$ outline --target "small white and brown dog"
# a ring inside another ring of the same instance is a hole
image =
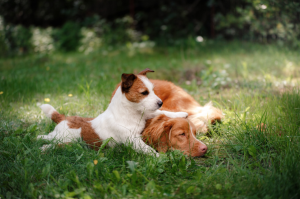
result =
[[[163,104],[161,99],[153,92],[153,85],[146,76],[146,72],[155,72],[149,69],[145,69],[137,75],[133,74],[122,74],[122,83],[118,88],[107,109],[96,118],[84,118],[76,116],[66,117],[60,114],[49,104],[44,104],[40,107],[46,115],[48,117],[58,124],[53,131],[47,135],[39,135],[38,139],[54,140],[63,143],[68,143],[81,138],[90,146],[97,150],[101,145],[103,140],[110,138],[114,139],[116,143],[122,143],[126,144],[131,143],[133,148],[137,151],[158,156],[158,153],[152,148],[143,142],[141,135],[147,120],[159,115],[163,114],[171,118],[181,117],[185,118],[189,115],[184,112],[173,112],[158,110]],[[41,150],[44,150],[52,145],[44,145]],[[114,142],[109,142],[108,146],[114,147]]]

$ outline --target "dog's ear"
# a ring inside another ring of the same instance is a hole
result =
[[[142,75],[147,76],[145,75],[149,72],[154,72],[154,71],[148,68],[147,68],[139,73],[138,74],[138,75]]]
[[[174,125],[174,121],[170,120],[164,121],[161,123],[155,121],[158,120],[164,120],[168,117],[165,116],[163,117],[156,117],[155,120],[150,123],[150,127],[145,129],[143,133],[143,140],[150,145],[151,145],[159,152],[165,152],[170,148],[170,144],[169,139],[170,131],[173,125]]]
[[[137,77],[136,75],[132,74],[122,74],[122,80],[121,87],[122,93],[128,93],[135,80]]]
[[[171,119],[165,122],[164,123],[164,133],[168,135],[168,137],[172,128],[175,123],[175,121]],[[169,140],[169,137],[168,138]]]
[[[160,152],[167,152],[167,151],[171,146],[170,139],[169,141],[170,137],[171,129],[175,123],[172,119],[163,123],[163,129],[160,133],[160,136],[157,143],[157,150]]]
[[[161,115],[156,117],[152,119],[151,120],[151,124],[150,122],[151,128],[151,137],[154,143],[155,142],[156,142],[163,137],[167,136],[168,139],[164,140],[167,141],[169,138],[169,133],[171,129],[174,124],[174,121],[163,114]]]

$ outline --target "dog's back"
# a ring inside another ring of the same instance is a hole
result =
[[[196,127],[197,131],[204,133],[208,132],[208,126],[210,123],[213,124],[221,120],[223,117],[222,111],[217,108],[215,108],[211,101],[203,106],[200,105],[194,98],[181,88],[170,82],[162,80],[150,80],[154,86],[154,92],[162,99],[163,103],[161,110],[174,111],[183,111],[188,113],[189,115],[188,119],[190,119]]]

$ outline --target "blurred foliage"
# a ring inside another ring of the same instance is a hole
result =
[[[20,26],[13,27],[9,27],[9,30],[12,31],[12,37],[9,43],[11,48],[21,54],[26,53],[28,53],[31,49],[32,47],[31,42],[32,34],[31,30],[23,26],[19,25]]]
[[[262,42],[266,42],[272,40],[276,40],[280,45],[285,41],[287,41],[295,47],[300,47],[300,24],[299,26],[300,18],[300,2],[292,1],[287,1],[267,0],[263,1],[255,0],[256,1],[248,0],[244,0],[235,6],[235,10],[225,13],[217,13],[215,19],[217,25],[216,27],[220,37],[231,38],[236,38],[236,37],[248,40],[256,40]]]
[[[279,45],[288,45],[296,48],[300,47],[300,2],[296,1],[274,0],[243,0],[239,1],[233,0],[190,0],[186,1],[156,0],[149,2],[139,0],[131,1],[125,1],[117,0],[112,2],[96,0],[78,0],[74,1],[66,0],[60,0],[48,1],[42,0],[37,3],[33,0],[15,1],[0,0],[0,12],[3,19],[0,32],[0,56],[23,54],[30,52],[50,52],[55,49],[67,52],[78,50],[87,54],[101,47],[108,48],[118,45],[128,49],[129,55],[139,52],[150,53],[154,45],[183,45],[194,46],[198,42],[204,42],[207,38],[226,39],[239,39],[264,43],[276,41]]]
[[[93,29],[86,28],[82,28],[81,31],[81,35],[83,36],[80,43],[79,51],[84,53],[87,54],[94,51],[95,50],[99,49],[101,45],[101,38],[99,38]]]
[[[0,56],[8,56],[12,54],[17,54],[21,55],[29,53],[32,49],[32,41],[31,43],[32,34],[31,30],[27,28],[20,25],[16,26],[6,25],[8,26],[3,26],[3,27],[0,31],[0,44],[1,48],[6,50],[0,50]]]
[[[54,46],[54,41],[52,37],[52,33],[53,29],[49,27],[49,28],[44,29],[38,28],[33,28],[32,30],[33,34],[32,41],[34,48],[34,52],[41,53],[46,53],[46,54],[51,52],[55,49]]]
[[[121,18],[117,18],[115,21],[108,23],[104,20],[102,24],[101,23],[103,30],[101,35],[103,39],[103,40],[106,45],[114,45],[123,44],[130,40],[130,36],[128,33],[128,29],[129,31],[132,23],[133,23],[133,19],[125,16],[126,17]]]
[[[149,10],[139,11],[136,16],[137,21],[137,25],[143,29],[145,33],[156,40],[161,44],[174,44],[178,38],[186,38],[189,36],[203,35],[208,36],[209,34],[209,17],[210,11],[206,1],[201,1],[198,0],[194,1],[160,1],[158,5]]]
[[[58,49],[66,52],[71,51],[76,51],[80,44],[80,41],[82,37],[79,24],[70,21],[64,24],[61,29],[58,29],[53,32],[53,37],[56,42],[57,48]]]
[[[5,40],[5,32],[4,27],[5,29],[4,22],[1,16],[0,17],[0,57],[5,55],[6,54],[8,49],[7,50],[7,46]]]
[[[8,0],[0,0],[0,12],[4,19],[6,21],[11,24],[21,24],[25,26],[37,26],[41,27],[54,26],[54,27],[61,26],[68,21],[72,21],[82,19],[86,17],[85,13],[90,6],[90,3],[94,1],[90,0],[74,0],[76,1],[68,0],[52,0],[54,1],[41,0],[37,1],[33,0]]]

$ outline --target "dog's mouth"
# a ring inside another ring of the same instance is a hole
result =
[[[148,109],[145,107],[142,108],[141,112],[143,113],[152,112],[157,110],[161,107],[156,106],[156,107],[149,109]]]
[[[155,111],[161,108],[161,106],[157,105],[155,106],[154,107],[154,108],[149,111]]]
[[[196,157],[194,158],[199,157],[197,158],[203,157],[201,158],[205,157],[205,154],[201,153],[190,153],[185,155],[190,155],[192,157]]]
[[[204,157],[207,152],[208,151],[204,152],[198,151],[197,152],[195,151],[189,154],[193,157]]]

